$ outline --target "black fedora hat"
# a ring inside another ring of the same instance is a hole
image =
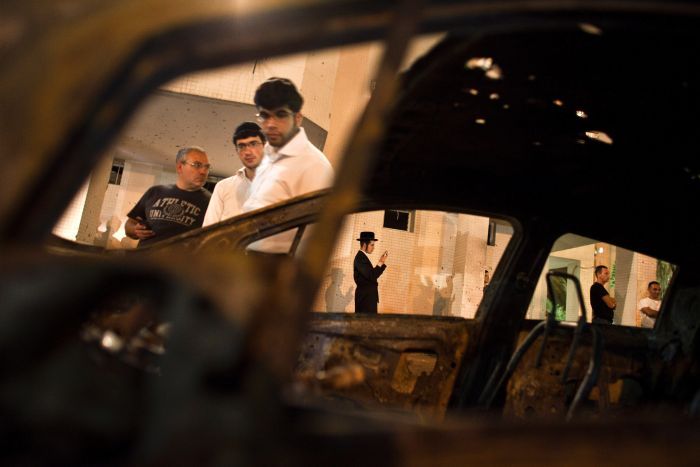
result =
[[[374,238],[374,232],[368,231],[364,231],[360,233],[360,237],[356,240],[363,242],[376,241],[379,239]]]

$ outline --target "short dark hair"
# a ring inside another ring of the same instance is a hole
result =
[[[595,269],[594,273],[596,277],[598,276],[603,269],[608,269],[608,267],[603,265],[598,265],[600,266],[596,266]]]
[[[659,285],[660,288],[660,284],[659,282],[654,280],[655,281],[650,281],[648,284],[648,289],[653,285]]]
[[[303,98],[293,83],[288,79],[284,78],[272,77],[265,81],[257,88],[254,98],[254,102],[257,107],[271,110],[287,106],[294,112],[299,112],[303,104]]]
[[[259,137],[264,144],[266,139],[260,128],[257,124],[253,122],[248,121],[240,124],[235,130],[232,136],[232,141],[235,147],[238,140],[253,137]]]

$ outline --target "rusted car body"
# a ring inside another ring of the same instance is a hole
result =
[[[0,211],[3,378],[1,398],[6,460],[16,462],[89,462],[253,464],[369,464],[462,465],[468,462],[692,464],[698,453],[698,328],[698,217],[692,210],[700,199],[700,170],[696,158],[700,75],[697,26],[700,6],[693,2],[512,2],[289,2],[124,2],[117,5],[95,2],[56,2],[45,15],[35,12],[33,2],[3,4],[2,109],[3,164]],[[272,55],[379,38],[388,38],[372,99],[348,147],[332,192],[309,196],[174,238],[134,254],[109,254],[46,240],[55,222],[108,143],[149,90],[181,73]],[[516,232],[473,320],[308,313],[344,215],[355,211],[393,207],[477,213],[508,220]],[[604,239],[674,262],[679,267],[654,331],[582,324],[577,328],[547,323],[547,343],[539,367],[538,344],[514,358],[515,349],[537,325],[524,316],[553,242],[567,231]],[[174,324],[156,368],[128,364],[84,342],[80,327],[99,310],[129,310],[136,318],[121,330],[138,330],[142,309]],[[315,222],[303,256],[263,257],[242,254],[243,247],[256,239]],[[395,76],[406,41],[415,31],[449,30],[447,38],[398,80]],[[590,386],[568,425],[563,422],[578,389]],[[614,185],[621,209],[600,205]],[[652,211],[656,228],[639,229],[639,220]],[[579,331],[581,336],[570,363],[563,357]],[[528,424],[512,424],[510,417],[530,419]],[[639,188],[651,176],[654,189]]]

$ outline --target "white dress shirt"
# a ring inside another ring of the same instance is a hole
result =
[[[322,189],[332,185],[334,174],[332,166],[323,153],[314,146],[308,139],[303,128],[299,128],[298,133],[282,148],[277,149],[267,143],[264,149],[265,155],[263,161],[256,171],[256,176],[250,188],[250,195],[243,205],[243,211],[246,212],[260,208],[310,192]],[[269,253],[284,253],[288,252],[293,240],[296,229],[252,243],[248,248],[252,250],[261,251]]]
[[[235,216],[242,213],[244,203],[248,197],[252,181],[246,176],[245,167],[242,167],[232,176],[222,180],[216,184],[203,221],[203,226],[207,226]]]
[[[648,297],[641,299],[638,305],[638,309],[640,310],[643,308],[650,308],[655,311],[659,311],[661,302],[660,300],[654,300]],[[641,327],[648,328],[653,328],[655,324],[656,319],[648,316],[645,314],[640,312],[642,316],[641,323]]]

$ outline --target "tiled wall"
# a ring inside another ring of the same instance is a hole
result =
[[[504,235],[497,243],[498,247],[487,247],[488,218],[433,211],[416,211],[413,232],[383,228],[384,210],[349,216],[342,229],[314,307],[317,311],[354,311],[354,298],[353,261],[359,247],[358,239],[360,231],[373,231],[379,240],[371,257],[375,265],[384,250],[389,250],[386,270],[379,280],[380,302],[378,308],[380,313],[394,313],[473,317],[483,295],[484,279],[484,269],[494,268],[510,236]]]
[[[458,230],[455,257],[464,261],[464,265],[455,266],[455,286],[457,290],[461,290],[462,300],[461,298],[462,308],[460,316],[469,318],[473,317],[483,296],[484,271],[486,267],[487,249],[488,218],[473,216],[459,215],[458,220]]]
[[[260,83],[272,76],[286,77],[299,86],[303,78],[306,61],[306,54],[298,54],[274,59],[264,60],[190,74],[166,84],[163,88],[171,91],[245,103],[252,104],[255,90]]]
[[[495,245],[487,247],[486,265],[485,269],[489,271],[489,275],[492,277],[494,271],[504,252],[507,245],[512,237],[512,235],[507,233],[497,232],[495,239]]]
[[[264,80],[275,76],[289,78],[298,87],[305,100],[302,112],[309,118],[324,129],[329,128],[330,110],[338,58],[338,49],[332,49],[265,60],[188,75],[167,84],[162,88],[170,91],[203,96],[224,100],[253,104],[253,97],[256,89]]]
[[[642,254],[637,253],[635,253],[637,270],[636,283],[636,303],[643,298],[647,296],[647,287],[649,282],[656,280],[657,261],[656,259]],[[635,318],[635,325],[641,325],[641,317],[639,312],[637,309],[634,316]]]
[[[302,111],[304,115],[325,130],[330,131],[332,114],[344,114],[336,118],[348,118],[347,113],[359,118],[368,97],[375,71],[383,52],[382,43],[365,43],[351,46],[313,51],[309,53],[264,59],[257,61],[188,75],[166,84],[163,89],[175,92],[197,95],[224,100],[252,104],[255,90],[266,79],[275,76],[288,78],[295,83],[304,97],[305,103]],[[355,49],[365,49],[361,64],[357,62],[352,74],[358,85],[356,89],[342,88],[340,99],[334,100],[339,64],[342,53]],[[402,67],[404,69],[429,50],[442,36],[441,33],[416,37],[410,43]],[[331,135],[342,139],[352,129],[352,123],[338,129],[343,135]],[[335,163],[336,149],[331,149],[330,160]]]

